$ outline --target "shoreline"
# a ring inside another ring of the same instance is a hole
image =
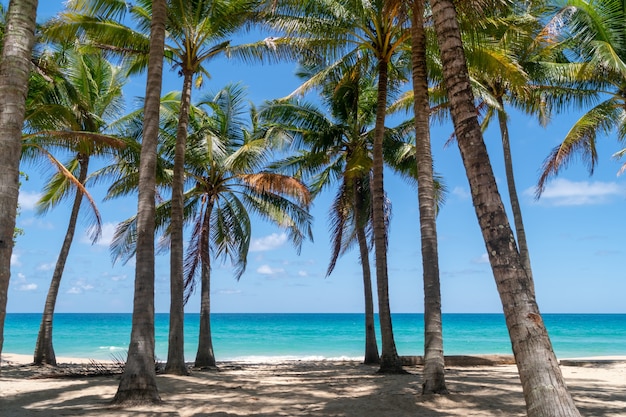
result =
[[[378,417],[383,416],[406,417],[474,416],[485,417],[522,417],[526,415],[524,400],[516,366],[504,364],[480,365],[446,365],[446,381],[450,395],[420,395],[422,366],[408,365],[404,375],[376,374],[377,367],[364,365],[356,361],[292,361],[256,363],[230,361],[218,362],[218,370],[202,371],[192,368],[190,376],[157,375],[157,384],[163,404],[114,408],[110,404],[119,384],[119,375],[96,375],[62,374],[50,375],[52,367],[31,367],[32,356],[3,353],[3,363],[0,369],[0,407],[3,417],[31,417],[50,415],[100,417],[114,414],[129,417],[174,416],[183,417],[243,415],[261,417],[276,416],[305,417]],[[626,404],[626,356],[580,359],[590,361],[611,361],[581,366],[561,366],[564,377],[582,415],[595,416],[623,415]],[[57,361],[63,369],[81,370],[89,366],[85,359],[58,357]]]
[[[479,366],[516,365],[513,355],[495,354],[470,354],[468,355],[445,355],[445,365],[458,367]],[[353,358],[349,357],[339,358],[331,358],[307,357],[290,359],[266,357],[261,359],[257,356],[255,360],[218,360],[217,363],[228,364],[259,364],[302,363],[352,363],[359,364],[363,358]],[[626,355],[617,355],[595,356],[589,356],[558,358],[559,364],[563,366],[578,366],[600,364],[626,363]],[[11,353],[9,352],[0,354],[0,366],[27,365],[32,364],[33,355]],[[57,363],[61,365],[81,365],[93,363],[117,363],[112,359],[102,359],[82,357],[57,356]],[[417,355],[400,355],[404,366],[423,366],[423,356]],[[159,363],[165,363],[165,361],[158,360]],[[187,363],[193,364],[193,361]]]

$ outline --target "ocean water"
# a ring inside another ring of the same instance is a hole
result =
[[[217,360],[259,361],[341,359],[361,359],[364,351],[364,318],[362,314],[212,314],[213,344]],[[131,326],[131,314],[55,314],[53,338],[56,355],[104,360],[115,357],[124,358],[129,343]],[[626,314],[543,314],[556,353],[559,358],[620,355],[626,357]],[[443,314],[445,355],[494,354],[512,354],[503,314]],[[37,314],[10,314],[6,316],[3,352],[33,354],[41,316]],[[423,314],[393,314],[393,325],[395,341],[399,355],[423,355]],[[187,361],[194,361],[197,346],[199,314],[185,314],[185,356]],[[159,360],[167,359],[168,314],[157,314],[155,323],[156,355]],[[378,343],[380,347],[380,333],[377,328]]]

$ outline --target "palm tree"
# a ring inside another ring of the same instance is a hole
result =
[[[532,271],[530,257],[516,185],[513,166],[513,155],[511,154],[507,107],[514,107],[531,116],[537,116],[542,125],[548,122],[550,111],[560,102],[572,100],[578,102],[586,100],[594,92],[570,88],[563,84],[554,84],[554,76],[568,68],[569,64],[559,61],[550,42],[546,42],[546,33],[542,21],[545,16],[546,8],[545,1],[526,1],[520,5],[510,5],[481,13],[481,33],[476,33],[476,25],[471,21],[467,23],[468,39],[478,38],[478,41],[469,43],[468,53],[469,69],[478,103],[477,107],[484,111],[481,126],[485,131],[492,121],[496,120],[500,130],[509,199],[514,222],[516,239],[521,257],[530,279],[532,280]]]
[[[260,217],[287,228],[293,244],[299,249],[304,237],[311,237],[311,218],[307,211],[310,203],[309,191],[303,184],[291,177],[264,171],[263,166],[272,151],[272,143],[258,124],[258,119],[254,108],[251,113],[252,125],[250,131],[244,127],[242,118],[243,90],[238,86],[229,86],[203,102],[211,109],[208,130],[198,129],[199,136],[195,138],[190,164],[191,176],[197,184],[188,197],[197,207],[193,230],[196,237],[189,247],[186,263],[187,282],[191,283],[199,264],[201,281],[201,304],[199,344],[194,366],[202,368],[215,366],[210,330],[210,251],[214,251],[215,257],[228,257],[235,266],[235,275],[238,280],[245,270],[251,230],[248,212],[256,213]]]
[[[31,55],[34,43],[38,0],[10,0],[6,19],[7,25],[3,35],[2,55],[0,59],[0,95],[2,99],[0,103],[0,164],[3,168],[0,172],[0,210],[3,214],[0,220],[0,355],[2,351],[4,337],[4,325],[6,314],[7,295],[10,277],[10,264],[12,252],[19,188],[19,166],[21,151],[22,126],[25,113],[25,103],[31,66]]]
[[[209,75],[203,66],[212,58],[224,53],[230,42],[227,38],[249,21],[258,4],[258,0],[195,0],[193,1],[173,1],[168,3],[167,18],[167,35],[165,49],[167,58],[178,68],[183,80],[172,188],[172,208],[170,276],[171,286],[170,324],[167,365],[164,372],[181,375],[187,373],[184,358],[184,336],[183,326],[184,320],[183,297],[183,218],[184,160],[193,82],[198,86],[202,85],[203,75]],[[69,28],[78,27],[88,31],[100,47],[115,51],[126,51],[130,41],[135,49],[146,42],[133,39],[138,34],[118,20],[104,20],[99,22],[93,16],[77,14],[67,14],[65,23]],[[141,0],[129,10],[138,23],[139,28],[146,28],[146,16],[150,15],[150,1]],[[142,58],[140,54],[135,60],[138,68]],[[115,16],[110,14],[110,10],[105,10],[104,17]],[[111,7],[119,8],[119,3]]]
[[[448,0],[432,0],[432,10],[441,56],[444,78],[451,107],[457,141],[470,185],[473,203],[486,246],[498,290],[500,295],[526,402],[528,417],[543,416],[576,416],[580,415],[567,389],[548,335],[536,302],[533,285],[525,270],[499,194],[476,114],[476,110],[454,3]]]
[[[322,98],[333,118],[329,118],[323,109],[311,103],[300,102],[293,99],[270,102],[260,113],[274,135],[287,135],[293,148],[301,150],[298,154],[272,164],[276,167],[308,182],[314,196],[339,182],[330,213],[332,251],[327,276],[334,270],[338,257],[351,248],[356,240],[359,250],[363,281],[365,314],[365,364],[380,364],[380,359],[374,325],[374,310],[369,256],[370,248],[368,241],[372,231],[370,181],[372,165],[371,151],[374,133],[368,128],[373,124],[376,107],[376,86],[369,74],[363,74],[358,65],[346,70],[341,79],[337,81],[327,80],[322,89]]]
[[[389,70],[392,60],[409,35],[399,24],[406,18],[402,2],[390,2],[385,0],[341,2],[337,1],[322,2],[293,0],[278,3],[266,20],[268,25],[286,35],[283,39],[295,45],[301,45],[308,51],[317,51],[319,56],[324,56],[329,65],[327,70],[321,71],[304,84],[296,93],[304,92],[321,81],[340,63],[355,63],[367,54],[375,62],[378,78],[377,109],[373,150],[372,205],[379,315],[382,341],[381,364],[379,372],[403,372],[401,360],[397,353],[393,334],[388,287],[387,248],[383,178],[383,143],[389,83]]]
[[[62,275],[74,236],[77,221],[84,194],[84,186],[88,176],[90,157],[110,153],[113,149],[123,147],[123,141],[106,134],[108,123],[119,114],[122,108],[122,88],[125,82],[120,70],[105,59],[101,53],[90,55],[81,54],[74,50],[69,50],[50,58],[64,68],[65,76],[61,81],[49,84],[47,88],[35,89],[35,96],[29,99],[29,109],[27,113],[26,127],[31,133],[25,138],[25,156],[29,155],[28,148],[32,146],[38,149],[48,146],[71,150],[76,155],[66,168],[53,175],[45,187],[45,192],[38,204],[40,213],[45,213],[75,192],[68,228],[56,264],[46,300],[34,355],[34,364],[57,365],[52,340],[53,316]],[[94,241],[100,237],[100,218],[96,210],[95,225],[92,231]],[[76,181],[83,187],[74,187]],[[67,172],[75,174],[68,177]]]
[[[413,0],[412,9],[412,69],[414,101],[414,117],[416,141],[416,155],[422,255],[424,296],[424,349],[423,394],[448,393],[445,382],[445,366],[443,346],[443,338],[438,253],[438,245],[436,223],[436,208],[433,163],[430,140],[430,109],[428,87],[428,71],[426,63],[426,54],[427,42],[424,18],[425,10],[425,0]]]
[[[477,107],[483,116],[481,126],[485,131],[495,117],[500,127],[508,191],[520,252],[531,277],[530,257],[515,183],[508,127],[508,116],[504,105],[511,105],[529,114],[538,116],[542,124],[546,124],[551,103],[556,100],[563,101],[565,96],[573,97],[575,90],[545,85],[546,68],[556,64],[543,62],[542,50],[546,50],[542,37],[540,19],[543,14],[542,1],[532,2],[514,6],[504,1],[485,2],[477,0],[459,5],[463,12],[459,19],[466,46],[466,53],[474,95],[477,99]],[[442,119],[449,110],[449,104],[445,100],[445,87],[442,82],[440,64],[430,56],[432,51],[426,57],[432,87],[430,91],[432,98],[430,111]],[[394,104],[392,108],[407,108],[410,103],[414,103],[414,95],[411,91]]]
[[[190,180],[192,186],[184,195],[184,219],[191,224],[192,231],[185,261],[187,299],[196,288],[196,278],[200,278],[201,303],[199,341],[195,367],[204,369],[216,367],[210,328],[210,274],[212,257],[229,259],[235,267],[235,276],[238,280],[245,270],[251,234],[250,212],[288,229],[293,243],[299,248],[304,238],[311,235],[310,228],[311,217],[306,210],[310,202],[309,192],[303,184],[291,177],[262,170],[272,151],[272,142],[257,123],[256,111],[252,111],[252,130],[248,129],[244,116],[245,104],[244,89],[237,85],[231,85],[202,101],[197,107],[207,108],[207,112],[195,111],[191,113],[189,144],[187,152],[186,175]],[[112,250],[114,254],[126,256],[133,251],[136,219],[132,218],[121,224],[117,231]],[[171,200],[162,203],[158,206],[156,218],[158,229],[163,231],[169,243],[172,228],[171,217]],[[177,136],[170,133],[166,137],[173,138]]]
[[[144,106],[144,124],[139,173],[139,190],[137,220],[136,266],[131,338],[126,365],[113,401],[117,404],[130,403],[155,403],[160,401],[156,380],[154,357],[155,338],[154,333],[154,283],[155,279],[154,240],[155,191],[156,181],[156,155],[158,139],[160,97],[161,93],[165,28],[167,17],[167,4],[165,0],[153,0],[146,91]]]
[[[224,52],[229,43],[225,38],[241,27],[249,18],[256,5],[256,0],[219,1],[213,0],[174,1],[168,7],[168,37],[174,47],[168,48],[183,77],[183,84],[175,154],[172,188],[172,206],[170,246],[171,250],[170,272],[171,286],[170,329],[168,349],[168,358],[165,373],[187,374],[184,359],[183,325],[184,319],[183,280],[183,220],[184,162],[193,79],[199,72],[206,73],[202,66],[208,60]],[[197,78],[196,84],[200,85],[203,78]]]
[[[576,121],[560,144],[555,147],[545,160],[538,183],[538,197],[544,189],[548,180],[554,176],[578,155],[586,163],[591,175],[598,160],[596,145],[598,135],[606,135],[617,134],[617,139],[622,143],[626,134],[626,112],[624,108],[626,101],[626,47],[624,43],[626,28],[623,23],[626,18],[626,4],[618,0],[599,1],[595,0],[568,0],[561,3],[551,22],[558,23],[556,34],[567,48],[568,55],[572,60],[571,69],[566,78],[559,80],[575,87],[600,92],[600,100]],[[624,154],[623,150],[614,155],[618,157]]]

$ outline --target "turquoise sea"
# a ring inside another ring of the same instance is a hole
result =
[[[213,343],[217,360],[260,361],[264,362],[291,359],[309,360],[332,359],[361,359],[364,351],[364,318],[362,314],[212,314]],[[129,341],[131,326],[131,314],[56,314],[54,321],[54,343],[56,356],[88,358],[102,360],[125,356]],[[626,314],[543,314],[556,353],[559,358],[626,355]],[[498,314],[443,314],[444,350],[447,355],[492,354],[512,354],[503,315]],[[32,355],[40,322],[40,314],[15,314],[8,313],[5,324],[4,352]],[[393,314],[393,325],[396,344],[399,355],[421,355],[423,351],[423,314]],[[199,314],[186,314],[185,331],[185,356],[188,361],[195,360]],[[159,360],[167,359],[168,314],[156,314],[156,355]]]

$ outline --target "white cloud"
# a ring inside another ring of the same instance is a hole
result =
[[[471,198],[471,194],[468,189],[459,186],[455,186],[451,193],[461,199],[466,200]]]
[[[103,223],[102,226],[102,233],[100,238],[94,245],[108,248],[113,239],[117,223]],[[81,241],[83,243],[91,244],[91,233],[92,229],[90,228],[85,231]]]
[[[298,271],[298,276],[303,277],[307,277],[308,275],[309,274],[305,271],[302,270]]]
[[[221,295],[234,295],[241,294],[242,292],[241,290],[227,289],[221,289],[223,290],[218,290],[217,293]]]
[[[21,284],[17,287],[18,292],[19,291],[35,291],[37,288],[37,284],[32,283],[30,284],[26,282],[26,275],[25,275],[18,271],[16,279],[17,277],[17,280],[15,280]]]
[[[75,284],[66,292],[69,294],[80,294],[84,292],[82,291],[87,291],[92,289],[95,288],[91,285],[86,283],[82,280],[79,280],[75,282]]]
[[[117,275],[111,276],[111,280],[114,281],[122,281],[127,279],[127,275],[125,274],[121,275]]]
[[[270,235],[262,238],[252,240],[249,251],[252,252],[257,252],[273,250],[278,248],[282,246],[287,240],[287,235],[284,233],[278,234],[274,233]]]
[[[281,274],[285,272],[285,270],[281,268],[273,268],[268,265],[263,265],[258,268],[257,268],[256,272],[263,275],[270,275],[272,276]]]
[[[489,262],[489,258],[487,253],[484,253],[478,258],[473,259],[472,262],[476,264],[488,264]]]
[[[21,266],[21,262],[19,260],[19,255],[12,252],[10,262],[10,266]]]
[[[50,271],[54,269],[55,268],[55,264],[53,263],[43,263],[45,264],[41,264],[35,268],[39,271]]]
[[[25,218],[19,217],[20,225],[26,227],[35,227],[42,230],[51,230],[55,229],[54,223],[41,219],[30,217],[32,218]]]
[[[33,291],[37,289],[37,284],[32,283],[30,284],[24,284],[19,287],[19,291]]]
[[[548,184],[541,196],[539,201],[549,205],[558,206],[569,206],[592,205],[603,204],[608,202],[614,197],[624,197],[626,194],[626,190],[615,182],[604,182],[572,181],[565,179],[558,178]],[[534,196],[536,191],[534,187],[524,191],[524,194]]]
[[[40,200],[41,194],[36,192],[20,191],[18,198],[18,202],[20,209],[25,211],[34,210],[38,201]]]

